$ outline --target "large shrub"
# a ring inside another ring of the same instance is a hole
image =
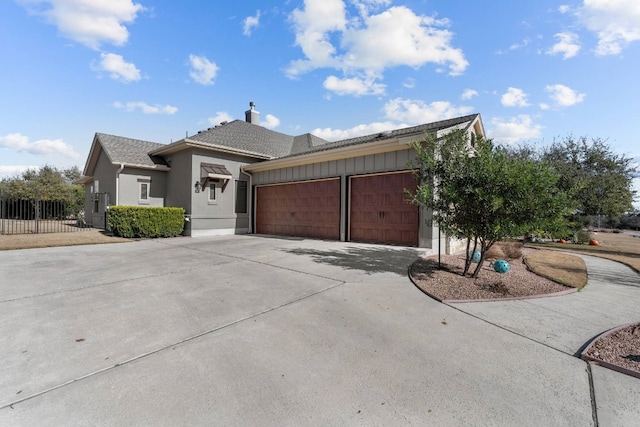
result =
[[[175,207],[148,207],[126,206],[111,206],[109,210],[108,223],[110,228],[115,235],[128,238],[135,237],[151,238],[160,237],[175,237],[182,233],[184,226],[184,209]]]

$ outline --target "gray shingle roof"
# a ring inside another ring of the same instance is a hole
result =
[[[153,150],[164,146],[164,144],[111,135],[100,133],[96,133],[96,137],[112,163],[123,163],[131,165],[138,165],[152,167],[159,164],[166,165],[163,159],[156,156],[150,156],[148,153]]]
[[[212,148],[225,147],[274,159],[300,155],[368,143],[384,138],[396,138],[429,132],[431,133],[456,126],[470,126],[479,114],[473,114],[466,116],[380,133],[363,136],[334,142],[330,142],[309,133],[297,136],[293,136],[270,130],[260,126],[237,120],[200,132],[186,138],[186,141],[194,141]],[[167,165],[160,156],[150,156],[149,153],[168,146],[164,144],[98,133],[96,136],[111,161],[116,164],[121,163],[152,167],[159,164]]]
[[[289,154],[293,143],[294,137],[239,120],[233,121],[198,133],[187,138],[189,141],[193,141],[214,146],[223,146],[241,150],[247,152],[265,155],[274,158],[280,157]]]
[[[383,133],[379,133],[323,144],[319,144],[297,152],[293,151],[287,156],[281,156],[284,157],[306,154],[313,152],[325,151],[345,147],[368,143],[384,138],[396,138],[411,135],[416,135],[427,132],[431,133],[461,125],[470,125],[479,114],[474,114],[456,118],[405,128],[395,130]]]

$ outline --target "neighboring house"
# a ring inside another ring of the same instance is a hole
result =
[[[311,134],[292,136],[259,127],[259,114],[251,103],[245,121],[236,120],[213,127],[171,144],[162,144],[96,133],[80,183],[86,187],[85,218],[90,225],[104,229],[107,207],[111,205],[176,206],[186,210],[185,235],[196,236],[253,233],[437,248],[439,235],[430,222],[431,212],[405,202],[405,189],[415,189],[416,181],[408,166],[415,154],[409,143],[423,138],[426,132],[439,136],[455,129],[464,129],[471,134],[485,136],[480,114],[477,114],[330,143]],[[454,250],[450,241],[443,240],[449,252]]]

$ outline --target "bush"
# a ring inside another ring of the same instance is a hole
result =
[[[500,244],[503,252],[506,258],[510,260],[518,259],[522,257],[522,248],[523,246],[521,242],[510,241],[512,242],[504,242]]]
[[[135,237],[151,238],[160,237],[174,237],[180,235],[184,228],[184,209],[175,207],[148,207],[126,206],[113,206],[109,208],[108,224],[113,233],[118,236],[130,238]]]
[[[500,244],[495,244],[487,251],[486,255],[486,259],[501,259],[505,257],[505,255]]]
[[[584,230],[581,230],[576,233],[574,239],[576,243],[581,244],[588,244],[591,239],[591,235],[588,231]]]

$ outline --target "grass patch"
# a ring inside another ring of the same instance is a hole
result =
[[[580,289],[586,285],[588,278],[587,269],[584,261],[579,257],[572,255],[560,253],[553,251],[540,250],[526,256],[524,260],[530,270],[539,275],[564,285],[574,287]]]
[[[131,241],[127,239],[117,237],[109,236],[97,229],[88,229],[79,231],[62,233],[26,234],[4,235],[0,236],[0,250],[8,250],[51,247],[111,243],[119,243]]]
[[[593,246],[577,244],[544,243],[542,244],[527,244],[527,246],[552,250],[559,250],[580,253],[587,255],[596,256],[625,264],[640,274],[640,238],[631,235],[626,233],[602,233],[593,233],[595,239],[599,241],[600,246]]]

